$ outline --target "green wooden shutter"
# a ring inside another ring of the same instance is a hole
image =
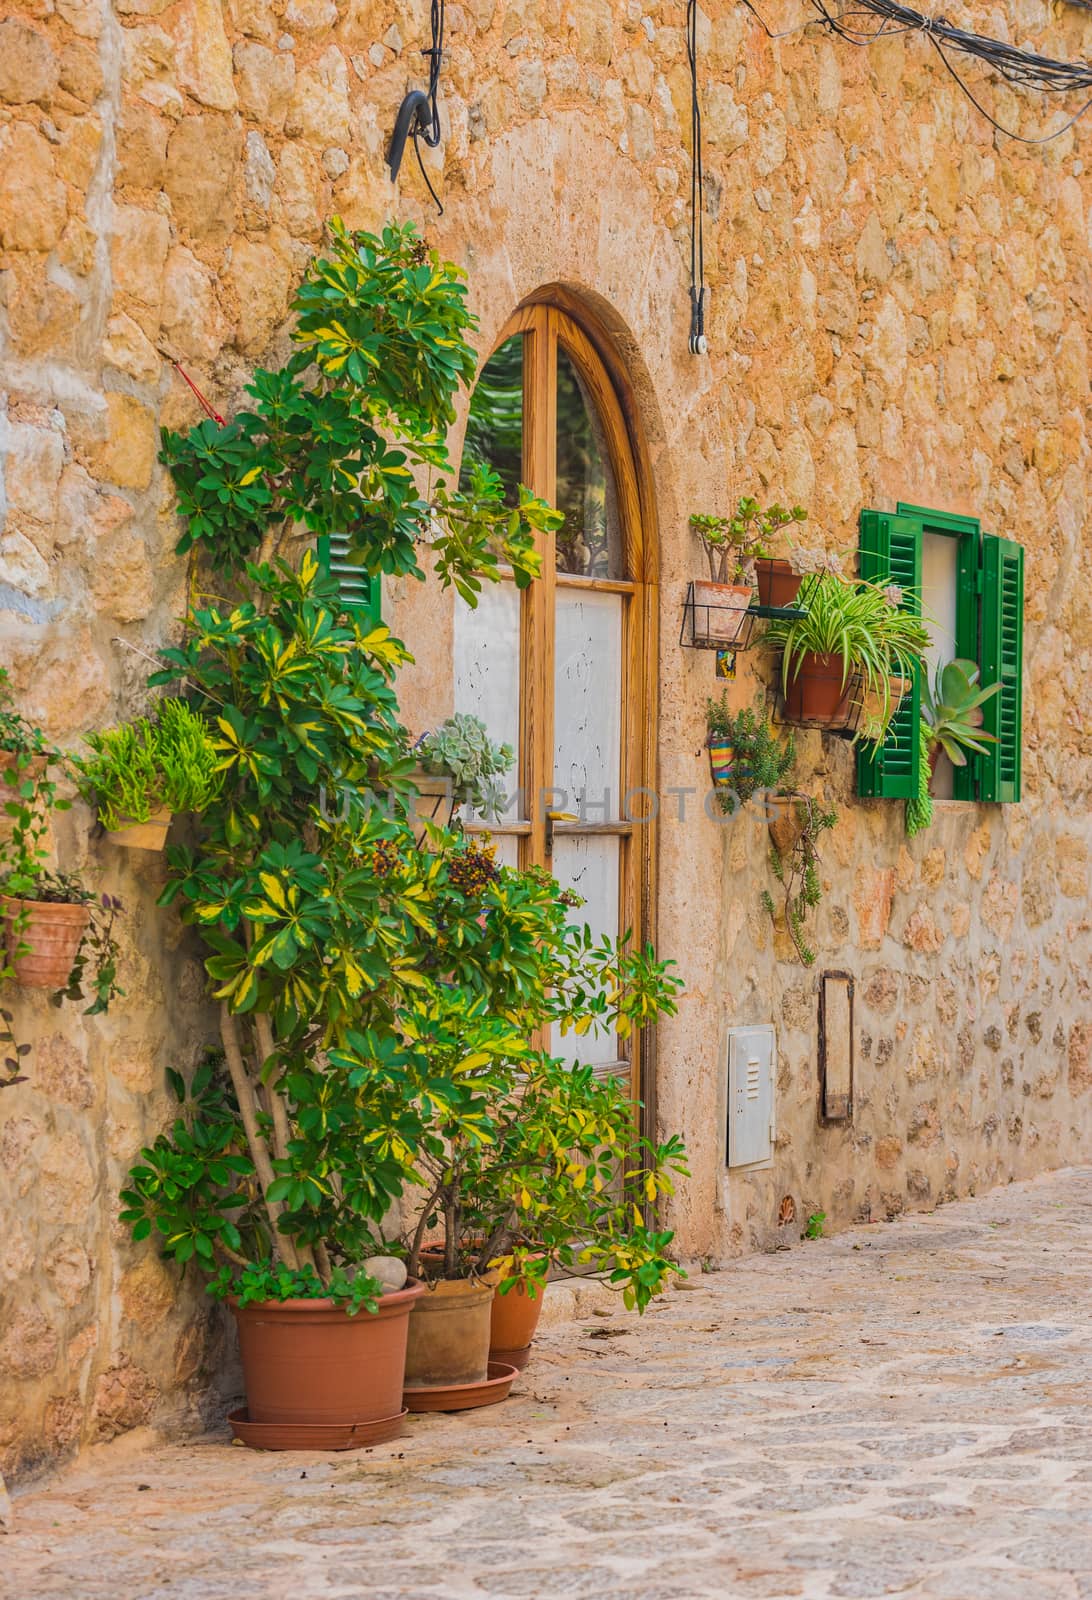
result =
[[[1024,582],[1024,549],[1017,543],[987,534],[982,541],[981,653],[979,659],[983,686],[1000,681],[1003,689],[983,705],[984,725],[999,741],[977,760],[979,799],[994,802],[1016,802],[1021,796],[1022,697]]]
[[[320,565],[337,580],[342,601],[346,608],[361,608],[366,612],[372,625],[378,624],[381,618],[379,581],[348,561],[349,539],[345,533],[322,534],[317,540],[316,551]]]
[[[871,581],[892,581],[904,590],[903,608],[921,614],[922,550],[921,522],[917,517],[864,510],[860,514],[859,564],[861,576]],[[920,717],[921,687],[916,673],[910,693],[905,695],[880,746],[862,745],[858,753],[858,793],[861,797],[910,799],[917,796],[920,758],[918,727]]]

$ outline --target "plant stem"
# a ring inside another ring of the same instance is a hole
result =
[[[274,1182],[275,1176],[267,1144],[258,1124],[258,1104],[254,1086],[246,1067],[240,1043],[237,1019],[230,1011],[225,1001],[220,1006],[220,1030],[225,1056],[255,1168],[273,1228],[272,1243],[285,1265],[294,1270],[298,1270],[299,1258],[293,1241],[277,1229],[277,1220],[283,1209],[282,1204],[268,1200],[268,1191]]]

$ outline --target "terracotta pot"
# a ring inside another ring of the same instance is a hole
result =
[[[484,1382],[488,1372],[490,1337],[490,1314],[494,1293],[494,1284],[476,1280],[441,1279],[429,1286],[415,1303],[410,1319],[405,1374],[405,1389]]]
[[[491,1363],[503,1363],[514,1366],[521,1371],[526,1366],[543,1307],[546,1285],[538,1285],[534,1299],[522,1283],[505,1294],[496,1293],[492,1305],[489,1359]]]
[[[785,719],[790,722],[810,724],[833,729],[845,728],[851,724],[856,714],[852,696],[854,674],[843,680],[843,661],[839,655],[821,655],[808,651],[801,656],[796,677],[790,682],[785,697]]]
[[[715,583],[705,580],[696,580],[693,585],[693,639],[695,644],[707,644],[728,648],[739,637],[752,597],[752,587]]]
[[[784,858],[791,853],[803,831],[803,822],[798,811],[797,801],[792,796],[768,796],[766,800],[768,826],[772,842],[780,855]]]
[[[707,743],[712,781],[715,787],[730,782],[735,755],[735,745],[711,737]]]
[[[885,733],[903,698],[912,686],[911,680],[893,676],[889,680],[889,699],[886,717],[883,708],[883,698],[879,689],[867,689],[862,692],[859,725],[860,731],[871,737]]]
[[[330,1299],[297,1299],[232,1306],[237,1321],[247,1397],[247,1417],[252,1423],[319,1424],[347,1424],[376,1422],[395,1417],[403,1410],[402,1393],[410,1310],[425,1289],[412,1282],[398,1292],[383,1296],[374,1315],[362,1309],[354,1317]]]
[[[82,939],[90,919],[90,910],[86,905],[30,901],[19,902],[6,898],[2,900],[7,958],[14,970],[15,981],[22,986],[55,990],[66,987]],[[19,937],[16,933],[13,921],[20,910],[29,911],[29,923]],[[20,942],[30,947],[29,953],[17,958],[14,953]]]
[[[164,850],[173,813],[165,808],[152,812],[146,822],[126,822],[117,829],[107,830],[112,841],[124,847],[160,851]]]
[[[765,606],[782,607],[794,607],[803,580],[802,575],[794,573],[788,560],[768,558],[761,558],[756,561],[756,572],[759,603]]]

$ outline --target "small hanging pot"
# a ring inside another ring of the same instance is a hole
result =
[[[803,804],[793,795],[766,796],[767,820],[771,841],[781,857],[789,856],[803,833],[804,820],[800,813]]]
[[[755,562],[759,601],[760,605],[784,608],[795,606],[803,579],[802,575],[794,572],[789,561],[784,559],[760,558]]]
[[[26,987],[56,990],[66,987],[82,940],[90,919],[90,909],[84,904],[25,901],[18,901],[5,897],[0,903],[3,913],[6,954],[17,984]],[[20,912],[29,913],[29,920],[21,933],[16,933],[15,922]],[[20,944],[30,947],[27,954],[15,956]]]
[[[751,586],[716,583],[706,580],[696,580],[693,584],[693,644],[728,648],[737,640],[742,630],[753,595]]]
[[[734,744],[725,741],[710,734],[707,744],[712,782],[715,787],[730,783],[736,753]]]
[[[165,847],[173,813],[167,809],[160,809],[152,812],[146,822],[123,820],[117,829],[108,830],[108,835],[113,842],[124,847],[156,851],[162,851]]]

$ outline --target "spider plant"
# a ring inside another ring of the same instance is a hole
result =
[[[891,709],[891,678],[911,678],[921,669],[931,634],[920,616],[902,608],[903,591],[894,585],[840,577],[830,572],[818,575],[808,588],[806,615],[795,620],[772,620],[764,638],[767,646],[782,649],[782,685],[784,692],[801,673],[807,656],[836,657],[841,663],[843,690],[855,674],[860,678],[861,692],[874,694],[881,704],[881,723],[885,725]]]

